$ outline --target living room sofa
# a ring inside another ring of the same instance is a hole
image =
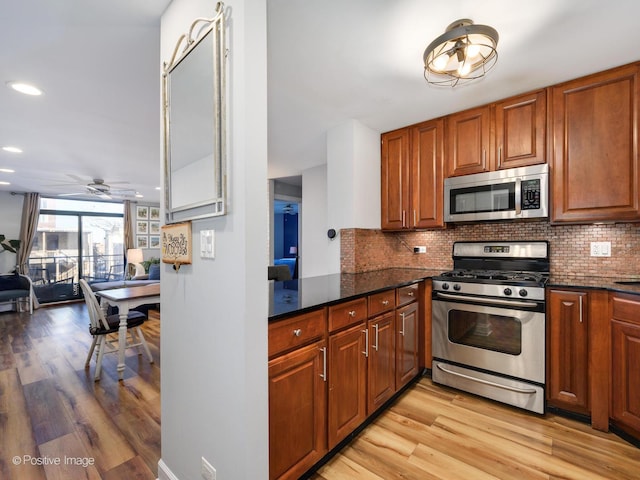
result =
[[[137,276],[127,280],[123,279],[115,280],[89,282],[91,289],[95,292],[117,288],[139,286],[157,283],[160,282],[160,264],[151,264],[149,267],[149,273],[144,275]]]
[[[31,281],[28,276],[17,274],[10,274],[0,275],[0,303],[12,303],[16,305],[16,310],[19,301],[24,301],[29,303],[29,312],[33,313],[33,290]]]

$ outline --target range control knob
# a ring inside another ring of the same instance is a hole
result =
[[[453,289],[456,291],[460,291],[461,287],[459,284],[454,284]]]
[[[508,296],[512,295],[513,292],[512,291],[510,288],[505,288],[503,292],[504,294]]]
[[[444,290],[448,290],[449,288],[449,284],[447,283],[443,283],[442,285],[442,289]]]
[[[525,289],[520,289],[519,291],[519,295],[522,297],[526,297],[528,294],[527,290]]]

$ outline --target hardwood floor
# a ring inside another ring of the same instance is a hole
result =
[[[121,384],[117,380],[115,355],[105,355],[101,382],[93,382],[94,361],[86,372],[84,362],[90,343],[84,303],[38,309],[32,314],[0,313],[0,480],[103,479],[156,479],[160,450],[160,313],[152,311],[143,328],[155,361],[152,365],[132,351],[127,352],[125,379]],[[640,451],[614,435],[594,431],[587,425],[550,414],[543,417],[433,384],[424,377],[311,478],[315,480],[390,479],[418,480],[433,479],[640,479]],[[59,460],[61,464],[31,465]],[[20,465],[13,464],[14,456],[20,459]]]
[[[105,355],[101,380],[94,383],[95,359],[87,371],[84,365],[91,339],[88,330],[88,319],[84,303],[37,309],[33,314],[0,312],[0,480],[92,479],[156,479],[160,450],[160,321],[158,312],[151,310],[143,330],[154,359],[153,365],[133,350],[127,351],[124,381],[118,383],[116,369],[117,358],[115,354]]]
[[[585,424],[550,414],[543,417],[441,386],[434,386],[429,378],[423,378],[334,458],[325,465],[311,478],[315,480],[369,479],[373,480],[480,479],[617,479],[640,479],[640,450],[614,435],[595,431]]]

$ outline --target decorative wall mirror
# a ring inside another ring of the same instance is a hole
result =
[[[224,5],[218,1],[215,18],[199,18],[194,20],[186,34],[181,35],[177,42],[170,61],[163,64],[164,159],[166,223],[171,223],[226,214],[226,192],[227,188],[226,165],[225,65],[226,61]]]

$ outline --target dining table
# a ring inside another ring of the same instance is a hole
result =
[[[123,373],[125,369],[125,356],[128,312],[132,309],[142,305],[155,304],[160,304],[160,283],[154,283],[141,286],[128,286],[95,292],[101,300],[100,304],[105,314],[109,305],[118,308],[119,319],[118,340],[118,363],[117,368],[119,381],[123,379]]]

